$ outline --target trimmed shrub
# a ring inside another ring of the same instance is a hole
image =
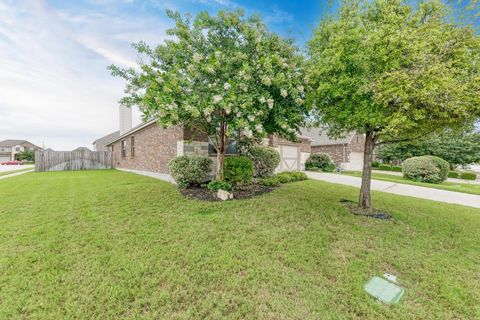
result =
[[[372,164],[373,169],[374,168],[378,168],[380,166],[380,162],[376,161],[373,161]]]
[[[414,181],[432,183],[439,183],[445,180],[441,168],[429,157],[421,156],[417,157],[410,158],[404,161],[403,166],[403,175],[405,179],[414,180]]]
[[[229,191],[233,190],[233,186],[231,183],[224,181],[213,180],[208,184],[207,188],[213,192],[217,192],[221,189],[222,190]]]
[[[392,166],[387,164],[380,164],[378,168],[379,170],[388,171],[392,171]]]
[[[264,178],[260,180],[260,184],[261,184],[268,187],[276,187],[280,186],[280,181],[278,177],[276,176],[272,176],[270,177]]]
[[[450,171],[448,175],[448,178],[460,178],[461,173],[454,171]]]
[[[224,180],[233,184],[247,184],[252,182],[254,170],[253,162],[249,158],[242,156],[236,156],[232,157],[227,157],[224,162],[223,175]]]
[[[466,180],[476,180],[477,176],[477,174],[472,172],[464,172],[460,174],[460,178]]]
[[[211,168],[212,162],[210,158],[202,156],[179,156],[170,161],[169,166],[171,174],[173,178],[179,186],[181,188],[186,188],[192,186],[199,185],[206,180]]]
[[[292,183],[294,181],[303,181],[308,179],[307,175],[303,172],[299,171],[291,171],[289,172],[284,172],[287,173],[289,175],[290,175]]]
[[[442,181],[446,180],[450,171],[450,163],[445,160],[439,157],[435,156],[425,156],[431,159],[440,170],[441,172]]]
[[[283,184],[287,183],[292,182],[292,178],[291,175],[286,172],[284,172],[276,175],[277,179]]]
[[[400,166],[391,166],[391,171],[398,172],[402,172],[403,168]]]
[[[333,161],[329,155],[324,153],[314,153],[316,154],[311,154],[307,160],[306,159],[305,166],[306,170],[310,170],[310,168],[317,168],[325,172],[334,172],[336,167]]]
[[[246,156],[253,161],[254,169],[254,176],[259,178],[271,176],[273,175],[275,170],[280,162],[280,156],[278,152],[274,149],[270,147],[255,146],[248,149]]]

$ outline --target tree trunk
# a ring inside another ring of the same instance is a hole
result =
[[[360,191],[359,202],[358,206],[363,209],[371,209],[371,183],[372,167],[373,153],[375,146],[375,140],[373,132],[369,131],[366,134],[364,150],[364,158],[362,178],[362,182]]]
[[[217,134],[216,141],[217,160],[216,173],[216,180],[219,181],[223,179],[223,169],[225,157],[227,141],[226,140],[225,129],[226,131],[226,123],[224,119],[224,112],[225,111],[221,110],[222,117],[219,130]]]

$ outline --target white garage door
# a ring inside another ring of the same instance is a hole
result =
[[[10,157],[0,157],[0,163],[3,162],[5,162],[10,161]]]
[[[363,153],[359,152],[351,152],[350,155],[350,170],[361,171],[363,170]]]
[[[300,152],[299,147],[295,146],[283,145],[279,145],[279,150],[281,158],[281,161],[279,167],[279,171],[298,170],[300,170]]]

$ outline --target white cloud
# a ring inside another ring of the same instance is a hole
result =
[[[129,43],[143,40],[153,44],[164,40],[166,25],[155,17],[143,17],[139,19],[105,10],[104,12],[70,12],[66,9],[59,10],[51,7],[46,1],[14,1],[0,0],[0,139],[26,139],[38,144],[45,142],[46,146],[56,149],[70,149],[80,146],[90,146],[93,140],[118,128],[117,103],[123,93],[124,84],[121,79],[113,78],[106,68],[110,63],[128,67],[134,66],[137,58]],[[104,0],[102,5],[114,5],[112,1]]]

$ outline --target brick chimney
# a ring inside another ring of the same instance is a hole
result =
[[[122,135],[132,129],[132,112],[131,108],[121,105],[119,107],[119,125],[120,135]]]

